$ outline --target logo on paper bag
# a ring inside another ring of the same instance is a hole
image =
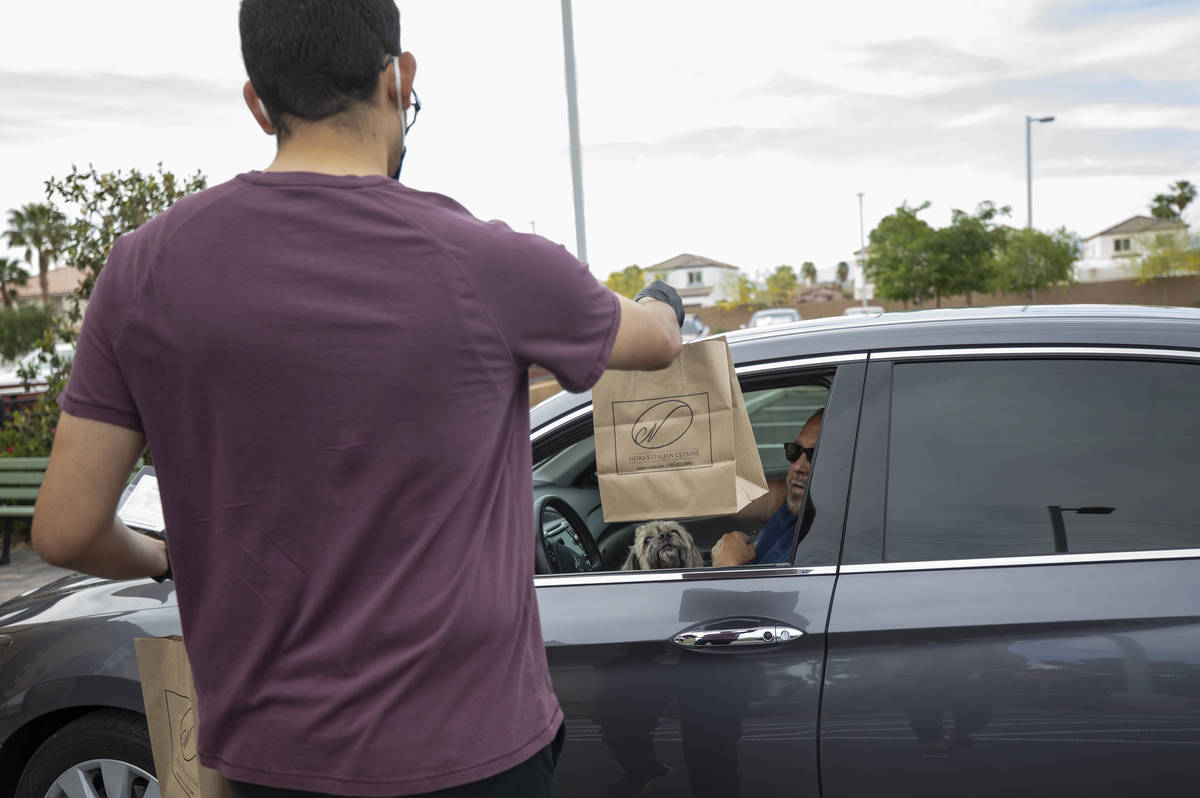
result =
[[[635,445],[645,449],[658,449],[668,446],[683,437],[690,428],[694,419],[694,413],[690,405],[680,399],[669,399],[658,403],[645,410],[636,421],[633,427],[631,436]]]
[[[712,465],[708,393],[628,401],[615,401],[612,405],[617,474],[708,467]]]
[[[171,767],[175,780],[183,791],[189,795],[196,795],[198,791],[198,776],[193,766],[188,764],[197,757],[196,724],[196,717],[191,697],[166,690],[166,704],[171,733]]]

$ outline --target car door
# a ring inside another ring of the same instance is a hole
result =
[[[831,612],[820,735],[823,795],[830,798],[900,793],[928,796],[1093,795],[1196,795],[1195,762],[1200,746],[1200,416],[1200,353],[1175,350],[1028,347],[1017,349],[918,351],[872,356],[867,378],[843,558]]]
[[[650,794],[661,796],[792,796],[817,792],[816,720],[825,646],[824,634],[844,520],[844,511],[865,366],[865,355],[762,365],[738,371],[768,475],[786,467],[781,444],[792,440],[805,420],[822,404],[827,404],[810,480],[808,501],[816,510],[806,515],[791,564],[663,571],[617,571],[539,575],[536,581],[543,633],[554,685],[566,716],[567,742],[557,775],[560,794],[575,797]],[[534,434],[535,461],[548,464],[535,472],[535,495],[560,490],[591,526],[603,549],[623,530],[602,524],[597,494],[589,494],[586,477],[555,487],[546,473],[564,474],[572,445],[586,449],[591,417],[581,414],[573,436],[565,427]],[[721,644],[698,648],[677,642],[682,633],[730,638],[743,629],[773,630],[773,640],[752,645]],[[721,519],[684,520],[707,549]],[[548,450],[538,442],[554,432],[560,442]],[[620,550],[605,554],[606,563],[619,562]],[[823,384],[822,398],[814,400],[810,389]]]

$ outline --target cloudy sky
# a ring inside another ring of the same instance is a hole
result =
[[[1065,227],[1085,237],[1147,209],[1150,198],[1178,178],[1200,182],[1200,3],[1194,0],[854,0],[838,3],[786,0],[573,0],[589,260],[598,277],[633,263],[647,267],[685,251],[762,274],[782,263],[815,262],[826,276],[859,246],[859,191],[867,230],[901,203],[933,203],[923,217],[936,226],[947,224],[952,207],[971,210],[984,199],[1013,207],[1013,224],[1025,224],[1025,115],[1054,115],[1057,121],[1033,127],[1035,227]],[[43,198],[43,181],[89,163],[101,170],[165,167],[179,174],[202,170],[213,184],[270,162],[274,142],[257,129],[241,101],[242,68],[237,33],[237,0],[60,0],[54,3],[11,3],[4,9],[6,40],[0,55],[0,212]],[[418,58],[417,89],[425,109],[410,136],[404,183],[454,196],[474,212],[575,247],[559,0],[401,0],[403,45]],[[1200,208],[1192,208],[1186,220],[1200,225]]]

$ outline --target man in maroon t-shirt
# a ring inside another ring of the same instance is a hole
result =
[[[397,181],[414,94],[415,59],[399,49],[399,14],[390,0],[243,0],[240,18],[248,107],[263,130],[278,137],[272,165],[187,198],[114,245],[87,310],[53,451],[34,519],[34,544],[47,561],[111,578],[161,577],[171,566],[201,709],[200,761],[228,776],[242,797],[290,790],[357,796],[437,794],[550,796],[562,715],[549,680],[532,583],[532,502],[527,371],[535,363],[548,368],[568,390],[585,391],[606,368],[660,369],[679,352],[682,305],[672,288],[655,283],[634,301],[615,296],[560,246],[474,217],[447,197],[407,188]],[[169,545],[134,532],[113,517],[125,477],[148,441],[157,467]]]

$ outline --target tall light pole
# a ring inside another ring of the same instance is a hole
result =
[[[577,257],[582,261],[587,261],[582,174],[576,81],[571,0],[562,0],[562,10],[564,53],[568,107],[570,154],[571,161],[577,245]]]
[[[858,192],[857,195],[859,203],[860,229],[860,247],[858,264],[861,277],[861,302],[863,308],[867,307],[865,269],[863,265],[866,257],[865,248],[865,242],[863,218],[863,192]]]
[[[1055,120],[1055,116],[1035,117],[1027,116],[1025,117],[1026,137],[1027,173],[1027,228],[1032,229],[1032,188],[1031,143],[1031,131],[1032,123],[1036,122],[1041,123],[1049,123]]]

